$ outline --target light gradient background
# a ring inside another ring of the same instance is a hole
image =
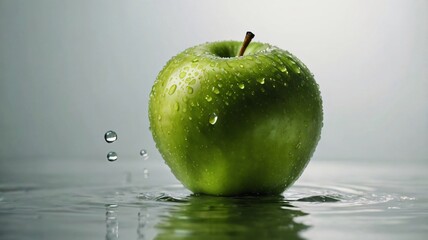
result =
[[[324,126],[321,139],[313,160],[374,161],[427,161],[428,148],[428,2],[423,0],[381,1],[176,1],[47,1],[0,0],[0,158],[3,163],[22,159],[33,161],[42,158],[85,158],[92,161],[104,161],[107,150],[116,150],[120,156],[137,157],[140,148],[147,148],[153,158],[159,158],[150,133],[147,113],[149,92],[158,72],[172,56],[187,48],[207,41],[228,40],[241,40],[248,29],[256,34],[256,41],[267,42],[290,51],[303,61],[311,70],[320,86],[324,103]],[[117,130],[119,141],[111,145],[104,142],[103,135],[108,129]]]

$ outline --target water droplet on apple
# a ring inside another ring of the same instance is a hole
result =
[[[180,72],[179,77],[182,79],[186,76],[186,72]]]
[[[140,156],[142,156],[144,160],[148,160],[149,157],[147,151],[145,149],[141,149],[140,152]]]
[[[264,84],[265,82],[265,78],[261,78],[257,79],[257,82],[261,83],[259,84]]]
[[[218,117],[215,113],[213,113],[210,115],[209,122],[212,126],[213,125],[216,124]]]
[[[212,97],[210,95],[206,95],[205,99],[207,100],[205,101],[211,102],[212,101]]]
[[[216,94],[219,94],[220,92],[218,88],[214,87],[212,87],[212,92]]]
[[[174,93],[176,90],[177,87],[174,83],[170,88],[168,92],[169,95],[175,94]]]
[[[288,72],[286,66],[282,66],[279,68],[281,72],[288,74]]]
[[[180,103],[176,102],[174,104],[174,110],[178,111],[179,109],[179,104]]]
[[[244,89],[245,87],[244,83],[239,83],[238,86],[240,89]]]
[[[115,132],[111,130],[110,130],[106,132],[104,136],[105,141],[108,143],[112,143],[116,141],[117,140],[117,136],[116,132]]]
[[[118,158],[117,153],[113,151],[110,151],[107,155],[107,160],[111,162],[116,161]]]
[[[193,88],[189,86],[187,86],[187,92],[188,94],[192,94],[193,92]]]
[[[189,83],[189,85],[192,85],[196,83],[196,79],[192,79]]]

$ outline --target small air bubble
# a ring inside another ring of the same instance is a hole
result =
[[[149,170],[146,168],[143,169],[144,178],[148,178],[149,176]]]
[[[206,95],[205,99],[207,100],[205,101],[211,102],[212,101],[212,97],[210,95]]]
[[[240,89],[244,89],[245,87],[244,83],[239,83],[238,86]]]
[[[108,153],[107,156],[107,160],[111,162],[113,162],[117,160],[118,158],[117,153],[113,151],[112,151]]]
[[[264,84],[265,82],[265,78],[259,78],[261,79],[257,79],[257,82],[261,84]]]
[[[105,141],[108,143],[112,143],[116,141],[117,140],[117,136],[116,132],[115,132],[111,130],[110,130],[106,132],[104,136]]]

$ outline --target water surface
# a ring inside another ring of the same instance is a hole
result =
[[[161,160],[152,159],[143,162],[141,158],[129,159],[122,158],[110,163],[101,157],[97,159],[38,159],[31,161],[25,159],[10,161],[3,159],[0,166],[0,239],[227,239],[417,239],[425,239],[428,234],[428,205],[426,163],[413,164],[382,162],[312,161],[296,184],[280,196],[266,197],[247,197],[225,198],[194,195],[178,183]]]

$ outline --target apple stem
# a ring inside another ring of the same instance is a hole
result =
[[[248,31],[247,31],[246,35],[240,50],[238,56],[243,56],[244,53],[246,49],[251,41],[255,36],[252,32]]]

